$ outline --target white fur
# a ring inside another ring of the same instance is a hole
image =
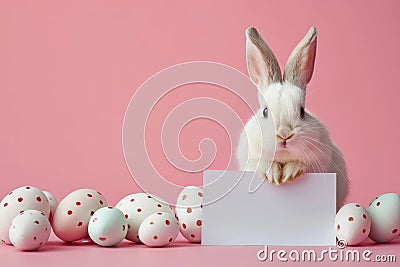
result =
[[[294,180],[302,174],[308,172],[325,172],[337,174],[337,208],[342,204],[348,192],[348,183],[345,162],[341,153],[332,141],[326,128],[318,119],[306,111],[304,119],[300,118],[300,108],[305,106],[305,87],[304,83],[299,86],[294,85],[292,81],[298,80],[303,81],[311,79],[312,69],[310,70],[310,62],[314,64],[316,40],[316,32],[310,30],[293,52],[291,58],[297,58],[297,62],[289,60],[286,69],[293,70],[293,73],[285,73],[285,77],[290,77],[290,82],[285,80],[278,82],[271,80],[271,69],[278,69],[270,64],[279,64],[274,60],[269,60],[267,64],[251,68],[258,70],[250,75],[253,81],[264,81],[258,84],[260,109],[246,124],[240,138],[237,151],[237,156],[241,170],[253,170],[264,176],[269,182],[277,185]],[[254,48],[248,36],[248,47],[252,45],[252,49],[247,49],[248,65],[260,63],[262,58],[253,59],[267,54]],[[281,146],[283,139],[291,135],[293,136],[287,140],[286,149]],[[264,119],[263,110],[268,107],[268,116]],[[267,72],[260,71],[261,67],[269,68]],[[307,62],[307,66],[302,66],[301,62]],[[299,48],[300,44],[305,48]],[[264,41],[260,38],[259,42]],[[274,127],[275,131],[270,130]]]

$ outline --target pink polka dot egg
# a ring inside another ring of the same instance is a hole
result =
[[[98,209],[107,206],[107,201],[101,193],[92,189],[79,189],[68,194],[65,198],[61,200],[54,214],[52,225],[53,226],[53,230],[57,237],[64,241],[69,242],[77,241],[82,239],[88,237],[88,224],[91,217]]]
[[[188,186],[183,189],[179,195],[176,204],[176,214],[178,218],[181,234],[189,241],[195,243],[201,242],[202,218],[203,189],[195,186]]]
[[[179,227],[178,222],[173,214],[169,212],[158,212],[147,217],[141,224],[139,228],[138,234],[140,239],[145,245],[153,247],[159,247],[167,245],[173,242],[176,238],[179,232]]]
[[[370,205],[368,209],[368,212],[371,218],[371,230],[369,236],[372,240],[378,243],[384,243],[388,242],[392,240],[400,235],[400,196],[395,193],[386,193],[388,194],[383,194],[375,198]]]
[[[343,240],[347,242],[347,245],[351,246],[360,244],[367,238],[370,231],[371,221],[367,211],[364,207],[357,203],[350,203],[345,205],[340,209],[336,215],[335,220],[335,229],[338,240]]]
[[[22,212],[13,219],[9,231],[9,235],[11,243],[19,250],[28,251],[34,250],[39,248],[45,244],[48,240],[51,232],[51,227],[46,215],[40,211],[34,210],[27,210]]]
[[[49,218],[50,210],[50,206],[46,196],[41,190],[35,187],[31,186],[24,186],[13,190],[8,194],[4,197],[0,204],[0,238],[3,243],[10,244],[9,234],[9,230],[12,220],[19,214],[24,211],[29,210],[36,210],[43,213],[45,217]]]

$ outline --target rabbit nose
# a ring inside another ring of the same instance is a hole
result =
[[[277,138],[284,139],[282,140],[287,140],[291,138],[293,136],[292,129],[288,126],[283,126],[279,127],[277,132],[276,134]]]
[[[290,135],[286,136],[287,135],[282,136],[281,134],[276,134],[276,137],[281,139],[286,142],[286,141],[292,137],[293,137],[294,134],[292,132]]]

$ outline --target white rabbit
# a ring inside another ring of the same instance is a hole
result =
[[[311,79],[314,67],[317,39],[317,28],[311,27],[304,38],[295,48],[289,58],[282,78],[280,67],[274,54],[260,36],[255,28],[251,27],[246,32],[246,46],[247,66],[250,78],[257,87],[259,92],[258,96],[260,108],[246,124],[240,138],[237,152],[237,156],[241,170],[253,170],[273,184],[277,185],[294,180],[302,174],[308,172],[324,172],[337,174],[337,208],[342,204],[348,193],[348,183],[345,162],[341,153],[331,140],[325,126],[305,109],[306,86]]]

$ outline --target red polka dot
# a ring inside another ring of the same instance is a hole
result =
[[[22,210],[18,213],[23,214],[24,214],[24,210]]]
[[[129,223],[128,225],[128,229],[132,228],[131,227]]]
[[[112,209],[114,208],[109,206],[108,209]]]
[[[152,198],[149,194],[147,197],[148,198]]]
[[[191,213],[192,211],[192,209],[191,208],[187,208],[187,213]]]
[[[102,195],[98,190],[97,193],[97,194]]]
[[[163,206],[160,204],[156,205],[160,208]]]
[[[1,239],[2,242],[5,243],[5,240]]]
[[[4,203],[4,205],[2,206],[7,207],[8,205],[8,203]]]
[[[125,218],[128,219],[129,215],[128,217],[128,214],[125,214]]]
[[[152,221],[148,224],[152,224],[151,225],[155,223]]]
[[[168,220],[165,221],[166,225],[170,225],[170,221]]]
[[[141,212],[142,211],[140,207],[139,209],[138,207],[137,212]]]
[[[340,225],[338,223],[337,228],[337,230],[340,230]]]
[[[398,231],[398,229],[393,229],[392,232],[392,234],[396,234]]]
[[[194,238],[195,238],[195,234],[191,234],[191,237]]]
[[[122,225],[122,231],[125,231],[126,227],[125,225]]]
[[[36,241],[37,239],[36,235],[35,237],[34,235],[33,240]]]
[[[42,216],[46,216],[45,215],[42,211],[41,214]]]
[[[358,204],[354,205],[357,207],[360,207],[360,205]]]
[[[82,222],[78,222],[77,226],[82,226],[84,224]]]
[[[99,237],[98,239],[101,241],[106,241],[106,238],[104,237]]]
[[[41,197],[38,196],[36,199],[38,202],[41,202]]]
[[[350,222],[354,220],[354,218],[353,217],[349,217],[348,220],[349,222],[350,220]]]
[[[94,211],[91,211],[90,213],[91,217],[94,213]]]
[[[170,237],[169,242],[172,242],[173,240],[173,238],[171,238]]]
[[[380,206],[381,203],[378,201],[376,204],[376,206]]]
[[[37,220],[34,221],[35,224],[39,224],[39,221]]]
[[[12,191],[7,195],[11,195],[13,192]]]
[[[89,193],[88,192],[87,197],[91,198],[92,196],[93,195]]]
[[[201,208],[204,206],[201,204],[200,207]]]
[[[362,233],[366,233],[366,229],[364,229],[363,228]]]
[[[134,202],[134,201],[133,197],[130,201],[130,202]]]
[[[76,205],[79,206],[81,205],[81,202],[76,202]]]
[[[24,188],[29,189],[30,189],[30,186],[28,186]]]
[[[92,221],[93,223],[97,221],[98,219],[96,216]]]
[[[40,241],[39,246],[42,246],[43,244],[43,242],[41,242]]]
[[[187,196],[186,194],[182,196],[182,200],[184,200],[188,197]]]
[[[46,226],[45,231],[48,231],[48,228]]]
[[[186,224],[183,223],[182,225],[183,229],[186,229]]]
[[[99,204],[102,205],[103,205],[103,201],[101,200],[99,200]]]
[[[203,196],[202,192],[198,192],[198,196],[200,197],[204,197]]]
[[[161,212],[157,212],[157,215],[162,215],[162,213]]]
[[[196,224],[198,225],[196,226],[201,226],[202,224],[202,220],[197,220]]]
[[[158,239],[158,237],[159,236],[155,235],[154,234],[153,239],[157,240],[155,239]]]
[[[367,218],[366,214],[363,214],[362,216],[365,220]]]
[[[18,199],[18,202],[22,202],[23,200],[22,196],[21,198],[20,196]]]
[[[68,210],[67,214],[70,215],[74,212],[72,210]]]

